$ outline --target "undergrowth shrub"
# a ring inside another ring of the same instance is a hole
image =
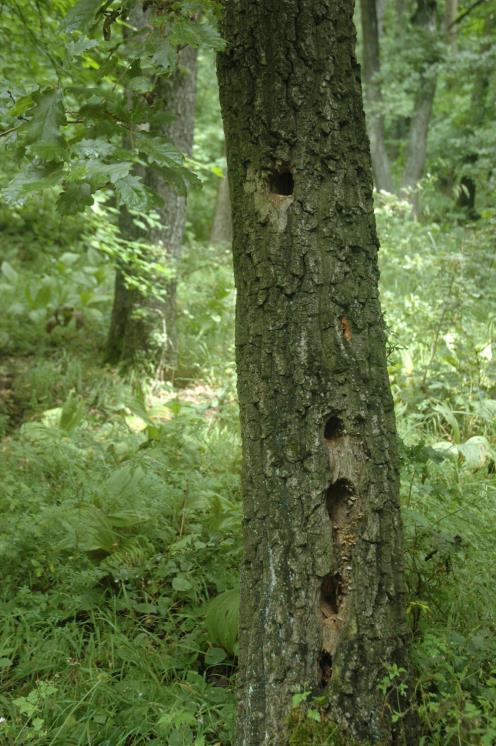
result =
[[[411,218],[409,206],[388,195],[380,195],[377,214],[381,245],[382,298],[389,332],[389,365],[399,433],[402,440],[402,497],[406,539],[406,564],[410,598],[408,609],[413,635],[414,674],[409,699],[421,725],[420,746],[442,746],[454,744],[491,744],[496,742],[496,578],[494,567],[496,484],[496,411],[494,314],[495,288],[492,275],[495,231],[492,221],[468,229],[462,225],[418,221]],[[393,673],[386,676],[385,689],[405,686]],[[394,716],[400,721],[407,714],[399,710]]]
[[[2,277],[0,328],[8,355],[0,359],[0,512],[0,567],[0,744],[122,746],[232,744],[239,598],[238,575],[241,548],[239,485],[240,456],[233,358],[234,291],[228,252],[190,241],[178,266],[181,354],[176,384],[151,381],[144,386],[138,374],[125,379],[98,364],[108,313],[109,265],[94,259],[102,278],[84,270],[92,255],[61,242],[43,256],[11,250]],[[496,581],[494,568],[496,481],[496,387],[494,375],[494,286],[491,282],[494,230],[489,221],[474,228],[412,220],[405,204],[382,195],[377,213],[382,243],[383,302],[389,329],[389,360],[402,457],[401,494],[405,526],[408,609],[413,641],[413,673],[407,694],[409,711],[403,711],[405,678],[401,670],[387,670],[381,686],[399,732],[412,712],[420,718],[419,746],[490,745],[496,742]],[[299,700],[292,714],[295,742],[330,743],[339,738],[314,704]],[[84,290],[83,276],[96,278],[88,305],[98,310],[81,333],[74,320],[45,331],[52,310]],[[56,280],[45,307],[32,308],[26,289],[45,276]],[[9,314],[15,284],[23,305],[13,322]],[[74,249],[77,259],[61,260]]]
[[[132,743],[208,743],[212,734],[219,741],[230,742],[234,703],[227,683],[233,670],[233,648],[207,657],[212,648],[223,651],[218,635],[209,642],[205,621],[209,600],[236,585],[239,556],[239,505],[237,432],[215,421],[208,398],[193,405],[172,397],[156,400],[148,407],[142,392],[127,391],[114,405],[112,421],[93,416],[71,395],[64,405],[28,423],[4,445],[0,508],[6,519],[0,529],[0,561],[5,572],[1,605],[0,698],[0,737],[12,743]],[[215,675],[223,662],[222,686],[213,686]]]

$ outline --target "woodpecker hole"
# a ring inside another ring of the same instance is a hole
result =
[[[324,431],[324,438],[329,441],[335,440],[343,435],[343,426],[342,422],[337,416],[332,416],[328,418],[325,424]]]
[[[293,194],[294,188],[294,180],[291,172],[287,169],[279,171],[276,171],[272,173],[269,179],[269,190],[271,194],[282,196],[289,196]]]
[[[330,519],[333,524],[341,524],[348,507],[349,498],[354,494],[351,484],[346,479],[339,479],[328,488],[326,498],[326,505]]]
[[[341,577],[339,573],[329,573],[323,578],[321,586],[321,608],[324,614],[327,612],[328,615],[337,614],[339,609],[339,600],[342,594]]]
[[[325,687],[331,679],[332,673],[332,656],[327,650],[322,650],[319,656],[319,666],[321,674],[321,678],[320,683],[321,687]]]

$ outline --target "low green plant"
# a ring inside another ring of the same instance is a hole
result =
[[[232,326],[234,291],[227,251],[190,242],[179,264],[180,387],[102,368],[99,355],[108,321],[111,269],[92,246],[68,246],[60,235],[43,257],[30,250],[23,258],[18,235],[5,259],[16,277],[3,275],[1,330],[8,354],[0,362],[0,414],[5,435],[0,449],[0,561],[2,568],[0,604],[0,743],[36,743],[44,746],[174,744],[232,744],[234,728],[234,682],[237,662],[238,572],[241,551],[240,450],[235,387]],[[495,738],[496,585],[494,577],[495,418],[493,290],[486,275],[491,228],[485,224],[470,231],[459,225],[412,222],[403,204],[382,196],[378,214],[383,244],[383,297],[390,333],[390,370],[396,407],[402,465],[401,495],[405,527],[408,612],[413,641],[413,672],[408,682],[399,668],[386,670],[381,686],[399,733],[411,715],[418,718],[420,745],[493,744]],[[290,721],[292,744],[351,744],[327,719],[325,705],[304,692],[295,695]],[[82,333],[73,319],[46,332],[51,311],[82,291],[85,262],[103,271],[91,293],[103,299]],[[26,290],[38,276],[54,278],[64,296],[51,295],[43,317],[33,320]],[[14,322],[8,316],[14,280],[23,306]],[[86,228],[99,244],[106,229]],[[78,256],[72,264],[62,257],[67,252]]]
[[[7,518],[0,531],[0,555],[5,574],[0,611],[5,648],[2,652],[0,709],[4,733],[36,733],[39,744],[78,743],[138,744],[153,738],[178,743],[230,742],[234,708],[232,690],[226,685],[233,670],[232,657],[225,670],[221,686],[214,686],[221,679],[210,674],[221,661],[213,658],[204,616],[210,598],[235,585],[239,558],[239,502],[237,433],[209,416],[210,402],[183,402],[178,398],[127,390],[114,377],[108,377],[105,409],[89,411],[80,395],[71,392],[61,406],[39,413],[37,419],[25,424],[3,451],[0,508]],[[48,701],[35,700],[36,682],[42,680],[55,689]],[[35,707],[29,717],[15,703],[23,697]],[[229,649],[231,657],[236,633],[233,627]],[[79,391],[87,392],[84,379]]]
[[[292,707],[288,721],[288,728],[289,746],[369,746],[366,742],[357,740],[348,733],[343,732],[342,728],[333,722],[328,711],[328,697],[324,694],[313,698],[310,691],[305,690],[292,695]]]
[[[377,215],[382,244],[382,295],[391,343],[389,362],[402,454],[402,497],[406,539],[406,562],[409,591],[408,613],[413,635],[413,675],[408,692],[408,706],[401,705],[405,683],[399,671],[389,671],[382,684],[398,722],[411,713],[419,719],[421,745],[494,743],[494,675],[496,652],[493,641],[496,630],[496,585],[493,572],[495,537],[493,516],[496,485],[494,468],[496,443],[494,341],[494,285],[491,276],[494,223],[488,220],[469,230],[461,224],[414,220],[407,204],[390,195],[379,195]]]

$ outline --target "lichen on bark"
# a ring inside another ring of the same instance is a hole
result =
[[[233,217],[233,251],[237,296],[236,347],[243,448],[244,539],[240,636],[240,696],[237,737],[239,746],[287,745],[287,726],[293,692],[304,690],[328,692],[329,715],[346,738],[388,744],[394,737],[378,687],[388,663],[403,663],[406,636],[395,424],[386,366],[384,328],[378,299],[377,240],[373,213],[370,153],[365,129],[358,68],[354,55],[353,6],[345,0],[226,0],[223,24],[227,47],[218,64]]]

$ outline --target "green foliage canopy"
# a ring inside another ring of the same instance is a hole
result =
[[[221,49],[222,41],[215,27],[216,5],[208,0],[149,3],[146,12],[133,0],[80,0],[66,12],[67,3],[53,2],[42,19],[34,0],[21,11],[15,0],[10,1],[7,25],[15,30],[33,23],[28,54],[37,61],[31,74],[27,74],[30,61],[18,70],[9,68],[11,77],[3,86],[1,115],[5,148],[15,163],[13,176],[1,193],[10,204],[20,203],[34,193],[49,188],[57,189],[59,210],[71,213],[92,204],[93,194],[99,190],[113,189],[117,205],[124,205],[133,210],[142,210],[157,203],[158,198],[146,189],[141,178],[142,171],[150,165],[182,191],[198,179],[194,164],[159,134],[160,123],[167,117],[166,104],[154,91],[158,78],[172,74],[176,67],[178,50],[185,45]],[[20,57],[18,32],[7,47],[8,52]]]

